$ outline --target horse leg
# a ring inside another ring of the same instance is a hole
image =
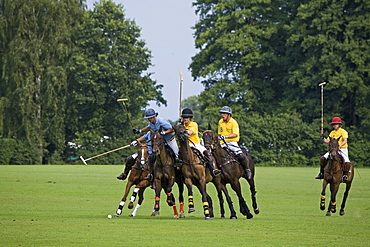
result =
[[[172,192],[172,188],[174,183],[174,179],[175,178],[171,179],[166,188],[165,191],[167,195],[167,202],[169,206],[172,206],[174,214],[174,218],[177,219],[178,219],[179,215],[177,210],[175,198]]]
[[[188,208],[188,213],[191,213],[195,211],[194,207],[193,194],[192,187],[192,183],[191,179],[185,179],[185,183],[188,190],[188,204],[189,210]]]
[[[209,206],[209,202],[207,201],[206,184],[205,177],[202,177],[199,182],[199,185],[197,186],[202,196],[203,209],[205,217],[206,220],[211,219],[210,214]]]
[[[257,205],[256,195],[257,191],[255,189],[255,185],[253,176],[250,180],[246,179],[248,181],[250,188],[252,203],[252,204],[255,214],[259,214],[260,211]]]
[[[160,203],[160,194],[162,189],[162,185],[160,180],[159,179],[155,179],[155,183],[154,181],[155,187],[155,202],[154,209],[151,215],[152,216],[159,215]]]
[[[183,185],[182,181],[178,182],[177,181],[179,193],[179,198],[180,212],[180,216],[178,217],[183,218],[185,217],[184,210],[184,196],[183,198],[184,184]]]
[[[326,192],[325,193],[327,185],[328,184],[326,180],[323,181],[321,196],[320,203],[320,210],[323,210],[321,211],[325,210],[325,206]]]
[[[214,218],[213,206],[213,202],[211,197],[210,197],[208,193],[206,193],[208,203],[209,207],[209,213],[211,218]]]
[[[136,214],[142,203],[144,199],[144,192],[146,188],[150,186],[150,182],[146,180],[143,180],[136,186],[141,188],[140,189],[138,192],[138,196],[139,196],[138,202],[133,212],[129,216],[129,217],[133,217],[137,215]]]
[[[341,205],[340,214],[342,217],[345,213],[344,210],[346,202],[349,192],[349,189],[350,191],[352,181],[348,181],[347,183],[346,181],[346,190],[345,190]]]
[[[123,198],[122,198],[117,210],[116,211],[115,215],[113,216],[115,217],[119,217],[122,213],[122,211],[126,201],[128,193],[129,193],[131,186],[132,188],[133,183],[131,179],[129,179],[126,185],[125,192]]]
[[[336,213],[336,203],[337,205],[336,199],[336,195],[338,191],[340,183],[336,182],[338,183],[332,183],[330,184],[331,198],[330,203],[328,207],[327,217],[329,212],[330,215],[330,211],[332,213]]]
[[[128,209],[132,209],[134,205],[134,202],[136,199],[137,194],[140,189],[137,185],[134,189],[132,194],[130,198],[130,202],[128,206]]]
[[[241,190],[241,186],[239,180],[235,180],[230,184],[233,189],[236,193],[238,197],[239,201],[240,211],[247,219],[252,219],[253,217],[253,215],[251,214],[249,209],[246,203],[246,202],[243,197]]]
[[[134,211],[128,216],[131,217],[135,217],[137,213],[137,212],[141,205],[144,199],[144,192],[146,188],[147,187],[142,187],[138,192],[139,199],[137,205],[136,204]]]

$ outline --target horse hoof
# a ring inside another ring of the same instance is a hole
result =
[[[255,214],[259,214],[260,212],[259,208],[255,208],[257,209],[254,209]]]
[[[212,218],[208,216],[204,218],[206,219],[204,220],[211,220]]]
[[[248,213],[246,217],[248,219],[252,219],[253,217],[253,215],[249,213]]]
[[[156,211],[152,212],[151,216],[155,216],[160,214],[159,211]]]
[[[135,217],[133,216],[135,215],[132,214],[128,215],[128,217]]]
[[[340,210],[340,216],[343,216],[345,214],[344,210]]]
[[[185,218],[185,214],[183,212],[181,213],[180,214],[180,218]]]
[[[128,209],[132,209],[134,205],[131,201],[128,206]]]
[[[326,216],[331,216],[331,214],[332,213],[328,212],[327,211]]]
[[[175,216],[172,218],[177,219],[180,217],[178,215],[173,215]]]
[[[325,210],[325,204],[324,206],[320,206],[320,210],[323,210],[321,211]]]
[[[237,216],[230,216],[230,219],[237,219]]]
[[[114,217],[119,217],[120,215],[119,214],[115,214]]]
[[[193,208],[189,208],[188,213],[196,212],[195,211],[195,209]]]

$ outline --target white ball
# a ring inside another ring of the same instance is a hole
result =
[[[109,215],[106,217],[111,218],[112,218],[112,215]]]

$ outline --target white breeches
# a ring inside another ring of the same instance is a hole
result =
[[[346,162],[350,162],[348,155],[348,148],[340,148],[339,153],[340,154],[341,154],[344,159],[345,164]],[[329,152],[328,152],[323,156],[327,159],[329,155]]]

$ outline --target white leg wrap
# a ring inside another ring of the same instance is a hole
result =
[[[138,210],[140,207],[140,206],[141,205],[137,204],[132,214],[132,216],[136,216],[136,214]]]

